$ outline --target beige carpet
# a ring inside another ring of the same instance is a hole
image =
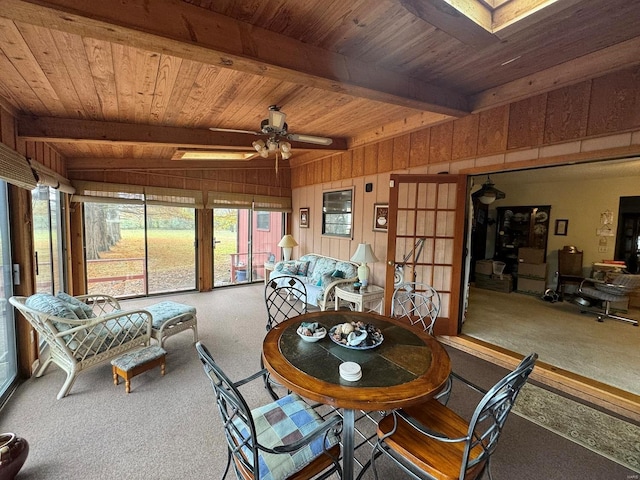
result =
[[[17,480],[65,479],[70,480],[151,479],[158,480],[220,478],[224,468],[226,456],[219,416],[216,411],[212,392],[193,348],[191,331],[167,339],[167,372],[164,377],[155,369],[133,378],[130,395],[125,394],[123,384],[113,386],[110,365],[101,365],[79,376],[69,396],[58,401],[56,395],[66,377],[60,369],[53,367],[41,378],[28,380],[20,386],[0,413],[0,432],[15,432],[30,441],[29,457]],[[142,306],[169,299],[197,307],[200,337],[229,376],[237,380],[257,370],[266,317],[263,300],[263,284],[222,289],[210,293],[177,295],[124,302],[124,307]],[[518,415],[511,415],[493,460],[493,479],[498,480],[514,479],[523,480],[598,480],[608,478],[631,478],[634,472]],[[485,388],[489,387],[505,374],[506,370],[452,348],[448,348],[454,370]],[[452,394],[451,404],[461,413],[467,414],[479,400],[465,389]],[[256,407],[270,399],[260,382],[242,388],[249,404]],[[384,479],[404,478],[396,468],[384,465]],[[364,447],[361,451],[364,460],[369,451]],[[364,479],[370,480],[374,477],[368,472]]]
[[[462,332],[470,336],[524,355],[536,350],[540,361],[630,392],[640,396],[640,328],[630,324],[609,319],[599,323],[594,315],[580,313],[578,307],[569,302],[548,303],[537,297],[515,293],[503,293],[477,288],[471,288],[469,306]]]

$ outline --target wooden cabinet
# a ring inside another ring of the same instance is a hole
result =
[[[523,247],[543,249],[546,257],[547,240],[549,233],[550,206],[529,206],[497,207],[498,225],[497,231],[495,259],[506,263],[505,273],[517,274],[518,258],[518,249]]]

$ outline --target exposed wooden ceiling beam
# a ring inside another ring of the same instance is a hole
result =
[[[519,79],[496,88],[485,91],[471,97],[471,105],[474,113],[508,103],[517,101],[556,89],[574,84],[612,72],[640,64],[640,58],[637,54],[640,50],[640,36],[632,39],[573,60]],[[527,61],[524,57],[521,61]]]
[[[469,112],[467,100],[463,95],[335,53],[296,40],[177,0],[167,0],[162,2],[103,0],[89,3],[85,0],[0,0],[0,15],[15,21],[51,28],[93,38],[127,45],[253,74],[266,76],[330,91],[397,105],[456,116],[463,116]]]
[[[445,32],[465,44],[476,47],[484,47],[501,42],[500,39],[491,33],[491,11],[486,8],[478,2],[471,2],[467,0],[463,2],[448,2],[444,0],[397,0],[410,12],[421,19]]]
[[[274,166],[274,159],[268,159],[258,158],[247,161],[204,161],[155,159],[125,158],[92,158],[66,158],[66,167],[68,172],[84,171],[82,172],[113,170],[132,172],[138,171],[143,172],[150,169],[155,171],[170,170],[188,170],[192,169],[201,170],[240,169],[265,169],[273,172]],[[289,161],[280,159],[279,168],[289,168]]]
[[[221,148],[250,150],[252,142],[259,137],[248,134],[225,132],[215,132],[208,129],[196,129],[192,128],[96,121],[75,119],[65,119],[50,117],[23,117],[18,118],[17,136],[23,140],[42,141],[51,143],[62,142],[95,143],[112,143],[142,145],[148,144],[158,146],[183,147],[206,149]],[[347,150],[347,141],[343,138],[333,138],[333,143],[329,146],[316,145],[308,143],[291,141],[292,149],[335,151]]]

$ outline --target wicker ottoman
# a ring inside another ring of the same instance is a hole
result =
[[[196,309],[191,306],[171,301],[165,301],[145,307],[143,308],[152,315],[152,338],[158,341],[160,346],[164,347],[164,342],[168,337],[188,329],[192,329],[194,336],[194,343],[197,342],[197,326]]]
[[[119,376],[125,380],[125,390],[127,394],[130,392],[130,380],[135,376],[159,365],[161,369],[161,375],[165,375],[165,363],[166,351],[161,347],[157,345],[154,345],[127,353],[111,361],[112,366],[113,380],[115,385],[119,385]]]

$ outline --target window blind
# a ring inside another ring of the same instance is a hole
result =
[[[0,178],[12,184],[25,189],[32,190],[36,187],[37,183],[34,173],[25,156],[22,155],[11,148],[0,142]]]

